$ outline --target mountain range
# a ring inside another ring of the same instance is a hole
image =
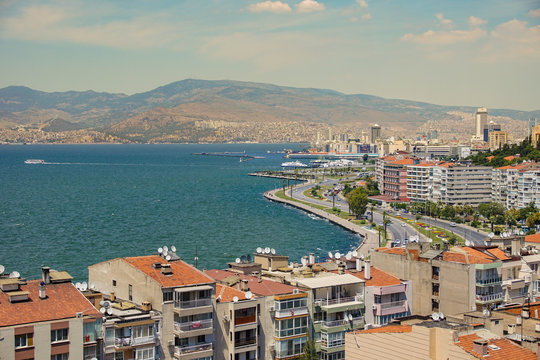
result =
[[[435,123],[448,121],[469,121],[477,107],[465,106],[445,106],[407,100],[391,99],[361,94],[350,95],[331,90],[321,89],[284,87],[270,84],[224,80],[218,81],[188,79],[168,84],[149,91],[130,95],[90,91],[44,92],[20,86],[10,86],[0,90],[0,129],[20,126],[36,127],[49,132],[69,131],[83,129],[104,132],[128,141],[185,141],[189,142],[214,141],[265,141],[266,132],[270,136],[280,129],[288,133],[284,140],[290,139],[294,132],[294,127],[311,128],[311,138],[315,131],[322,131],[329,126],[357,129],[365,128],[374,123],[379,123],[385,129],[401,133],[412,133],[429,123],[432,128]],[[518,124],[517,128],[525,128],[527,118],[540,116],[540,110],[530,112],[505,109],[489,109],[490,116]],[[235,137],[240,131],[243,135]]]

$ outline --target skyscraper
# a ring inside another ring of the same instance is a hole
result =
[[[475,134],[477,138],[482,139],[484,138],[484,133],[483,135],[484,128],[487,124],[487,115],[488,117],[487,109],[484,107],[480,108],[478,108],[475,114],[476,133]]]
[[[377,139],[381,138],[381,128],[378,124],[374,124],[371,128],[371,143],[374,144]]]

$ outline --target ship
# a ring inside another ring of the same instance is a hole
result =
[[[45,161],[40,159],[28,159],[23,163],[28,164],[45,164]]]

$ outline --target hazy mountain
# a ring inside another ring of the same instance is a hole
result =
[[[46,120],[60,118],[69,123],[49,128],[78,128],[91,127],[120,134],[137,133],[140,138],[159,136],[192,126],[206,129],[218,127],[203,122],[227,122],[227,126],[234,124],[253,123],[265,124],[285,122],[296,122],[319,123],[364,127],[376,122],[398,131],[417,128],[427,121],[435,121],[449,118],[449,112],[474,113],[476,107],[464,106],[444,106],[405,100],[388,99],[364,94],[349,95],[330,90],[320,89],[285,87],[269,84],[233,81],[212,81],[187,79],[156,88],[150,91],[131,95],[89,91],[43,92],[20,86],[12,86],[0,89],[0,128],[18,124],[42,126]],[[503,116],[524,121],[531,117],[540,117],[540,110],[532,112],[501,109],[488,109],[491,116]]]

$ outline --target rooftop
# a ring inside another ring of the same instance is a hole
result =
[[[365,286],[380,286],[378,287],[387,286],[400,285],[401,283],[400,279],[390,274],[375,267],[371,266],[370,271],[371,279],[365,279],[365,270],[358,272],[350,272],[350,274],[361,279],[361,280],[365,280]]]
[[[525,242],[527,242],[540,243],[540,233],[535,233],[537,234],[529,235],[525,236]]]
[[[341,275],[330,276],[324,277],[312,278],[298,279],[298,284],[309,289],[324,288],[333,286],[337,286],[353,284],[360,284],[365,282],[357,277],[350,274],[343,274]]]
[[[201,271],[190,265],[180,260],[169,262],[160,256],[156,255],[151,255],[147,256],[121,258],[121,259],[137,269],[141,271],[159,283],[163,287],[174,287],[201,284],[215,283],[213,279]],[[161,272],[161,269],[152,267],[154,263],[169,264],[172,271],[172,275],[166,275]]]
[[[456,344],[456,345],[460,347],[477,358],[481,359],[500,360],[516,359],[525,360],[537,360],[537,355],[532,351],[522,347],[509,340],[502,338],[496,338],[488,339],[488,355],[483,356],[473,351],[473,340],[484,340],[476,334],[460,335]]]
[[[382,333],[399,333],[412,332],[412,326],[410,325],[388,325],[386,326],[364,330],[357,331],[354,333],[359,334]]]
[[[237,297],[239,301],[246,300],[247,300],[246,294],[247,293],[231,287],[220,284],[216,284],[216,298],[220,297],[220,301],[218,302],[232,302],[235,296],[236,297]]]
[[[249,289],[252,293],[261,296],[268,296],[292,293],[295,287],[266,279],[258,279],[258,277],[247,275],[240,275],[240,274],[224,270],[211,269],[206,271],[206,275],[222,283],[227,278],[231,276],[235,276],[239,279],[247,279]]]
[[[31,280],[25,285],[21,285],[21,291],[27,291],[29,294],[29,301],[10,303],[8,296],[5,292],[0,291],[0,327],[6,326],[19,325],[46,321],[75,318],[77,313],[81,312],[86,316],[90,316],[101,317],[102,315],[71,282],[52,284],[45,285],[47,298],[43,299],[39,299],[39,286],[42,280]]]

